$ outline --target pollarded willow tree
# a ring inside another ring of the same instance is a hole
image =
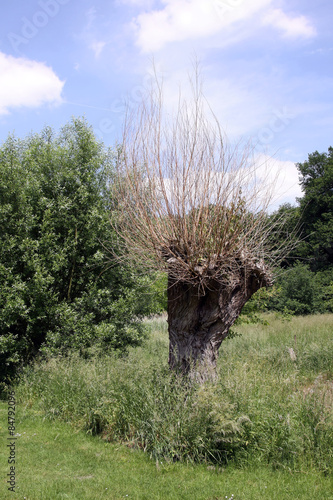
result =
[[[129,115],[125,121],[123,139],[113,184],[118,211],[117,228],[124,242],[126,258],[139,262],[145,268],[161,269],[168,273],[168,324],[170,344],[169,363],[171,368],[194,374],[203,380],[214,375],[218,350],[244,305],[257,290],[272,283],[272,267],[285,253],[286,246],[278,248],[271,237],[272,230],[266,211],[272,196],[272,184],[254,162],[248,148],[230,147],[214,115],[209,109],[196,78],[192,87],[192,101],[188,102],[180,96],[175,114],[171,117],[164,109],[162,87],[157,81],[134,114]]]

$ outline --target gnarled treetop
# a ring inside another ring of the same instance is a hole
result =
[[[249,147],[231,147],[217,120],[204,98],[197,77],[192,84],[192,99],[190,103],[180,95],[176,112],[170,117],[163,104],[162,87],[157,80],[145,97],[136,112],[127,116],[113,185],[118,211],[116,224],[125,243],[127,256],[144,265],[166,270],[174,280],[207,286],[213,280],[227,285],[239,268],[267,275],[271,262],[284,256],[282,248],[273,248],[272,237],[272,227],[268,224],[267,208],[272,198],[274,186],[262,165],[258,166],[254,161]]]

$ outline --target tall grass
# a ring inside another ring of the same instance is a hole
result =
[[[240,335],[223,343],[218,366],[219,378],[217,382],[198,386],[169,373],[167,365],[168,342],[165,318],[149,320],[151,334],[143,347],[130,350],[126,357],[108,356],[95,356],[87,361],[74,354],[67,358],[53,358],[36,364],[25,370],[16,392],[22,403],[41,409],[48,418],[59,418],[72,423],[75,427],[94,434],[101,433],[105,439],[124,442],[130,446],[142,448],[156,459],[198,461],[231,462],[240,466],[251,464],[268,464],[273,468],[286,468],[298,471],[309,467],[329,474],[333,468],[333,417],[332,413],[333,393],[333,315],[321,315],[284,321],[271,315],[268,319],[268,325],[239,325],[236,330]]]

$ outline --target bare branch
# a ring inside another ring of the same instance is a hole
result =
[[[126,256],[145,267],[166,270],[174,280],[195,285],[203,289],[214,280],[228,287],[241,267],[246,274],[257,273],[266,274],[265,282],[270,283],[270,268],[283,258],[288,251],[288,242],[282,247],[274,248],[267,212],[273,194],[274,182],[268,182],[269,175],[264,176],[260,165],[260,176],[250,147],[230,146],[217,120],[203,97],[197,74],[192,82],[193,100],[189,103],[179,94],[178,107],[173,119],[167,114],[163,101],[163,86],[157,79],[136,112],[127,115],[124,130],[121,155],[117,164],[114,193],[119,211],[116,226],[124,241],[127,251]],[[283,224],[283,220],[278,220],[275,225]]]

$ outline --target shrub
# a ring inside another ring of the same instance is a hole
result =
[[[283,312],[290,312],[297,315],[324,312],[330,309],[328,302],[324,300],[324,293],[323,286],[324,277],[320,277],[310,271],[309,267],[305,264],[297,263],[294,267],[289,268],[280,275],[275,286],[276,293],[271,296],[267,302],[267,308]]]
[[[138,324],[141,317],[153,312],[159,312],[163,306],[150,292],[150,286],[157,278],[153,276],[139,277],[135,269],[117,265],[109,266],[109,253],[105,247],[116,253],[118,243],[110,224],[111,202],[108,179],[113,167],[114,155],[112,151],[107,151],[96,140],[91,129],[84,120],[74,119],[56,136],[50,128],[22,140],[10,136],[0,149],[0,224],[1,228],[0,267],[0,383],[9,382],[21,365],[30,361],[41,350],[54,353],[74,349],[83,350],[96,344],[104,348],[119,348],[123,350],[129,345],[136,345],[143,339],[143,328]]]

